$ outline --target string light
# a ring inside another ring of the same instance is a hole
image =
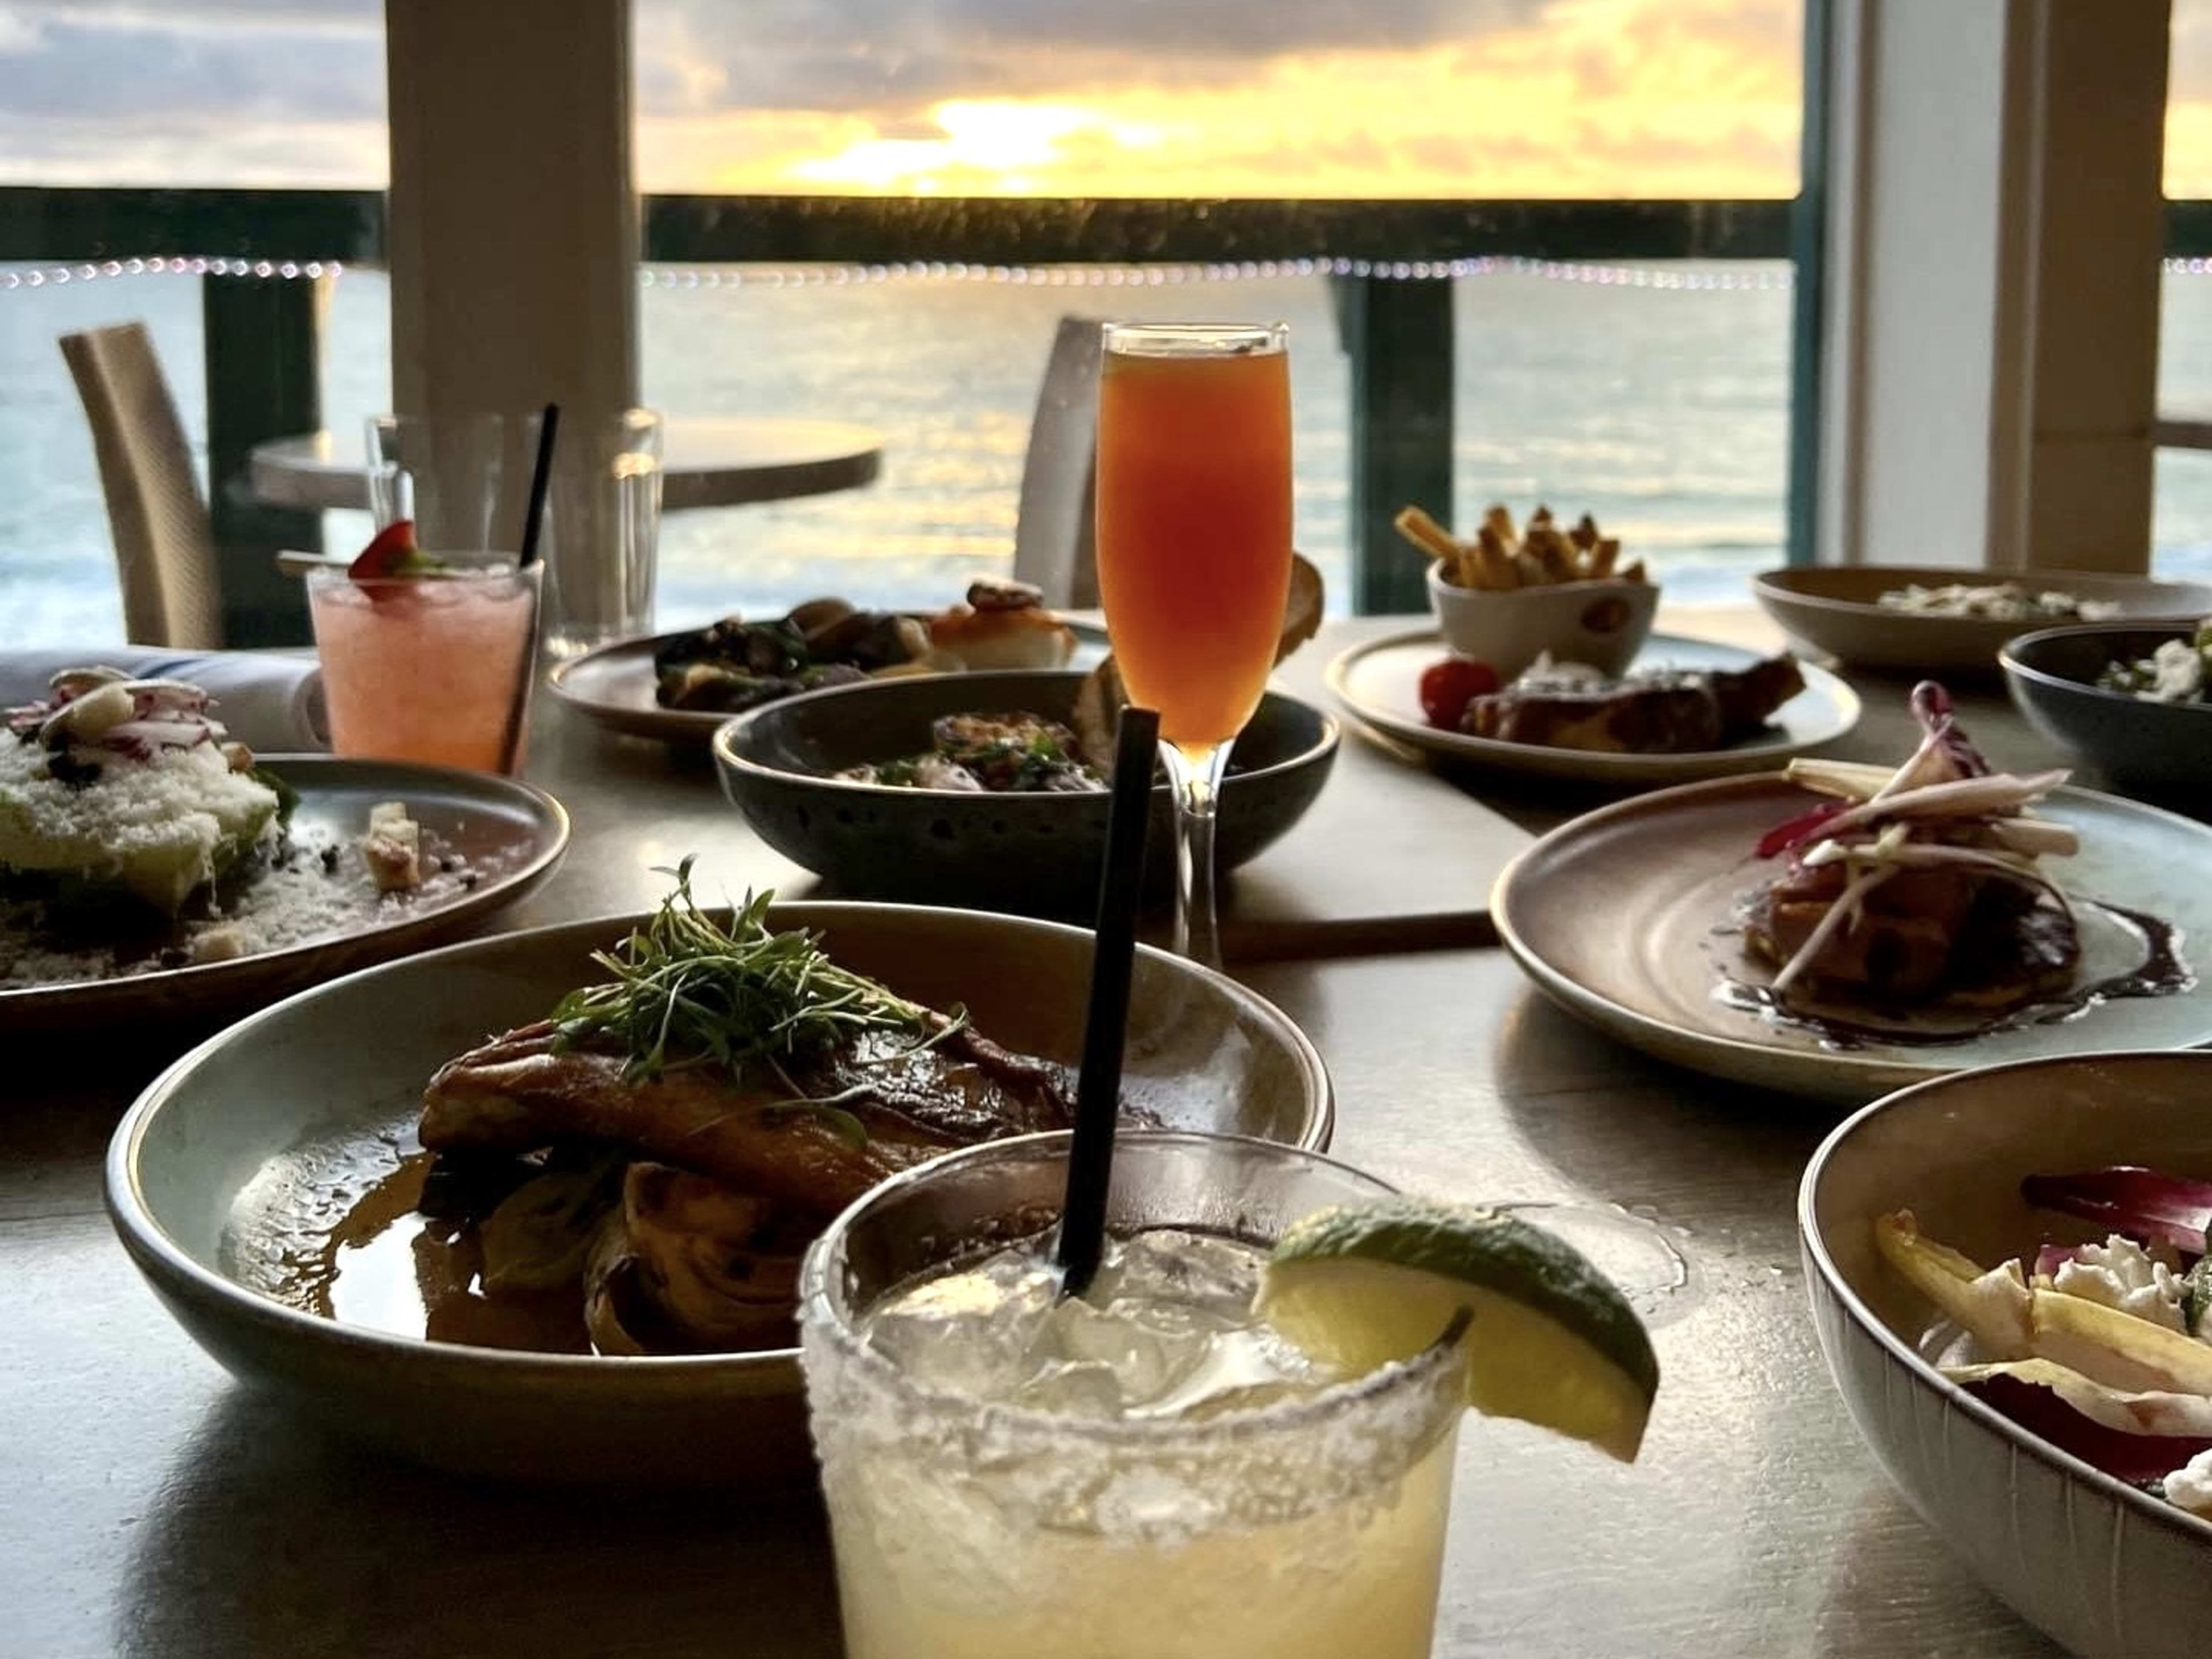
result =
[[[1403,281],[1453,281],[1493,276],[1532,276],[1553,281],[1662,291],[1769,291],[1790,289],[1794,273],[1787,264],[1767,264],[1751,270],[1598,264],[1491,255],[1450,260],[1375,261],[1340,256],[1230,262],[1014,265],[937,260],[883,264],[703,265],[647,264],[639,269],[641,286],[690,291],[749,288],[844,287],[909,281],[979,283],[1059,288],[1158,287],[1191,283],[1335,276]],[[0,291],[41,289],[119,276],[153,274],[306,279],[340,276],[346,267],[336,260],[276,260],[214,256],[155,257],[0,270]],[[2166,260],[2166,270],[2202,275],[2208,260]]]
[[[1152,287],[1243,280],[1336,276],[1413,281],[1454,281],[1492,276],[1532,276],[1552,281],[1669,292],[1770,291],[1791,289],[1795,272],[1787,264],[1767,264],[1753,270],[1601,264],[1513,256],[1486,256],[1449,260],[1376,261],[1339,256],[1276,260],[1166,264],[1009,265],[952,261],[830,264],[642,264],[638,276],[642,287],[688,290],[757,288],[843,287],[908,281],[968,282],[1060,288]],[[339,260],[277,260],[219,256],[153,256],[0,270],[0,291],[34,289],[141,275],[224,276],[309,280],[342,276],[346,268]],[[2212,275],[2212,257],[2168,257],[2160,262],[2165,276]]]
[[[0,270],[0,291],[40,289],[107,278],[155,274],[201,276],[210,275],[289,279],[335,278],[342,275],[345,266],[337,260],[276,260],[206,256],[152,257],[36,267],[29,270]]]

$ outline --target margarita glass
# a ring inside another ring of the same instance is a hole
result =
[[[1109,1200],[1108,1232],[1121,1248],[1082,1303],[1052,1305],[1048,1248],[1066,1177],[1067,1135],[1028,1136],[964,1150],[890,1179],[848,1210],[810,1250],[801,1279],[802,1360],[836,1547],[847,1650],[854,1658],[1168,1659],[1420,1659],[1431,1648],[1457,1426],[1466,1405],[1463,1352],[1452,1343],[1354,1378],[1333,1376],[1268,1331],[1249,1310],[1267,1247],[1290,1223],[1316,1209],[1389,1194],[1386,1184],[1314,1154],[1260,1141],[1176,1133],[1135,1133],[1120,1138]],[[1043,1321],[1060,1321],[1079,1356],[1008,1392],[1004,1361]]]

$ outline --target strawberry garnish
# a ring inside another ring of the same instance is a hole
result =
[[[444,562],[421,551],[415,540],[413,521],[401,519],[381,529],[349,567],[349,574],[356,579],[382,579],[423,574],[445,569]]]

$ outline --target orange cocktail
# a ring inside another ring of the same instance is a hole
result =
[[[1177,896],[1175,941],[1178,951],[1212,966],[1220,963],[1213,890],[1213,829],[1231,742],[1259,705],[1280,635],[1291,562],[1291,471],[1286,331],[1283,325],[1109,325],[1105,328],[1097,440],[1097,550],[1101,599],[1115,659],[1133,704],[1158,711],[1161,749],[1176,793]]]
[[[1109,329],[1101,380],[1097,459],[1097,547],[1100,591],[1116,660],[1133,701],[1160,712],[1163,738],[1189,752],[1230,742],[1255,711],[1273,662],[1289,580],[1291,539],[1291,469],[1287,356],[1279,328],[1189,329],[1165,326]]]

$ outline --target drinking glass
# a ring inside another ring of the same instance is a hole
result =
[[[562,411],[538,548],[544,568],[542,623],[545,651],[558,658],[651,630],[662,495],[662,421],[653,411],[633,408],[602,416]],[[379,416],[368,422],[371,505],[380,527],[402,517],[415,520],[417,540],[426,550],[520,549],[541,416],[532,414],[473,413],[437,416]]]
[[[949,1337],[902,1362],[866,1340],[865,1321],[880,1297],[937,1269],[1040,1235],[1059,1215],[1070,1138],[1063,1133],[985,1143],[893,1176],[846,1211],[808,1251],[800,1279],[801,1362],[831,1524],[847,1652],[856,1659],[958,1654],[968,1659],[1421,1659],[1431,1649],[1457,1430],[1464,1408],[1463,1351],[1441,1343],[1407,1364],[1261,1404],[1220,1398],[1182,1414],[1102,1417],[986,1400],[959,1386],[966,1356]],[[1263,1141],[1174,1131],[1122,1135],[1114,1158],[1106,1219],[1117,1237],[1162,1228],[1228,1236],[1261,1249],[1313,1209],[1388,1194],[1387,1184],[1318,1155]]]
[[[1177,889],[1175,949],[1208,965],[1220,965],[1212,851],[1218,795],[1234,740],[1257,707],[1276,655],[1291,562],[1291,471],[1287,329],[1284,325],[1108,325],[1104,327],[1097,437],[1096,512],[1099,592],[1115,660],[1132,702],[1156,709],[1176,805]]]
[[[356,578],[342,568],[311,570],[307,592],[336,755],[392,759],[507,773],[519,769],[523,757],[538,634],[541,567],[517,569],[514,560],[447,554],[450,569],[428,577]]]

